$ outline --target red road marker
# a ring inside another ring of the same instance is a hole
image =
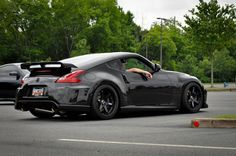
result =
[[[194,122],[193,120],[193,126],[197,128],[201,125],[200,124],[199,121],[195,120]]]

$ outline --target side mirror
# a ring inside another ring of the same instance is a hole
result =
[[[11,76],[15,76],[17,80],[21,77],[20,76],[16,71],[13,71],[8,74]]]
[[[156,65],[154,67],[156,72],[158,72],[161,68],[162,67],[158,64],[154,64]]]

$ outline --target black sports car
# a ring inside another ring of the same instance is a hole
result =
[[[0,66],[0,101],[7,101],[5,100],[14,101],[15,99],[16,92],[17,88],[24,82],[22,80],[25,75],[29,73],[29,71],[24,69],[21,69],[20,66],[22,64],[18,63],[10,63],[12,64],[7,64]]]
[[[29,111],[35,116],[41,118],[53,117],[56,114],[63,115],[67,115],[83,113],[87,113],[101,119],[109,119],[115,116],[120,109],[129,108],[157,108],[164,109],[181,110],[192,113],[197,112],[202,108],[207,108],[206,99],[206,91],[201,83],[197,78],[184,73],[162,70],[159,65],[154,64],[142,56],[134,53],[124,52],[89,54],[54,62],[27,63],[20,65],[24,69],[29,69],[32,73],[23,81],[25,82],[18,90],[15,106],[17,110]],[[149,71],[152,75],[152,79],[147,79],[143,74],[127,71],[131,68],[137,68]]]

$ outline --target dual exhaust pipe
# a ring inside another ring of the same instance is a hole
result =
[[[48,113],[55,114],[56,112],[54,108],[53,107],[49,110],[47,109],[35,108],[35,111]]]

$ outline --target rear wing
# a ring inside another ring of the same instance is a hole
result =
[[[34,69],[35,69],[44,68],[42,69],[49,68],[78,68],[75,65],[67,63],[55,62],[33,62],[31,63],[22,63],[21,66],[22,69],[26,69],[30,71]]]
[[[71,68],[79,68],[75,66],[75,65],[67,63],[55,62],[35,62],[31,63],[25,63],[21,64],[21,68],[24,69],[26,69],[30,71],[30,76],[44,75],[48,75],[61,76],[67,74],[71,72]]]

